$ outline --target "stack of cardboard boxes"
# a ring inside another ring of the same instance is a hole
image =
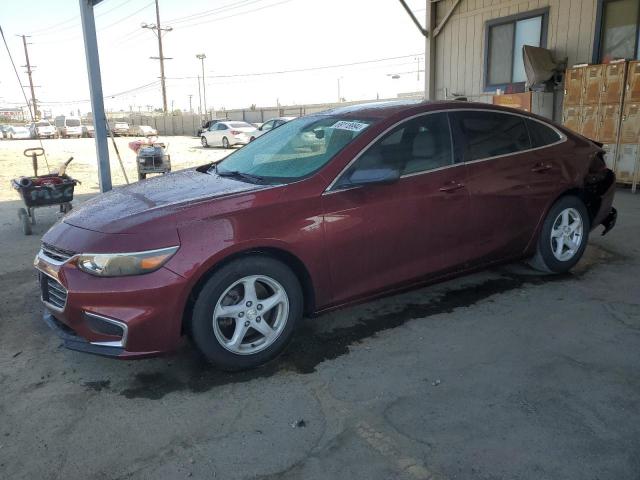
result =
[[[608,166],[616,172],[618,182],[631,184],[634,192],[640,177],[640,61],[627,62],[620,61],[607,64],[576,66],[567,70],[565,78],[565,91],[562,121],[565,126],[589,138],[603,143],[606,151],[606,159]]]

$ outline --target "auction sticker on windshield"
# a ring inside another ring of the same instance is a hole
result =
[[[367,123],[363,123],[355,121],[339,121],[331,126],[331,128],[352,131],[359,132],[365,129],[368,125]]]

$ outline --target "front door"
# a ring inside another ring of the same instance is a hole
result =
[[[426,277],[461,267],[473,257],[473,245],[469,217],[469,198],[465,185],[465,165],[454,163],[448,115],[441,112],[423,115],[399,125],[366,150],[323,197],[324,222],[334,299],[337,304]],[[398,168],[403,174],[398,181],[388,184],[349,185],[345,180],[359,170],[376,170],[382,167]]]

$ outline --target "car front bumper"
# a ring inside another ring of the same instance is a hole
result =
[[[64,263],[50,262],[46,256],[39,253],[34,264],[40,275],[41,298],[45,306],[44,320],[62,340],[65,347],[76,350],[99,355],[129,359],[154,356],[174,350],[180,344],[182,319],[185,299],[182,294],[186,279],[165,268],[143,275],[106,278],[92,276],[81,271],[70,261]]]

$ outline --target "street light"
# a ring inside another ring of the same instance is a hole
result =
[[[207,113],[206,96],[205,75],[204,64],[204,60],[207,56],[203,53],[201,54],[197,54],[196,57],[197,58],[201,60],[202,72],[202,79],[203,97],[204,109],[205,119],[207,119]]]

